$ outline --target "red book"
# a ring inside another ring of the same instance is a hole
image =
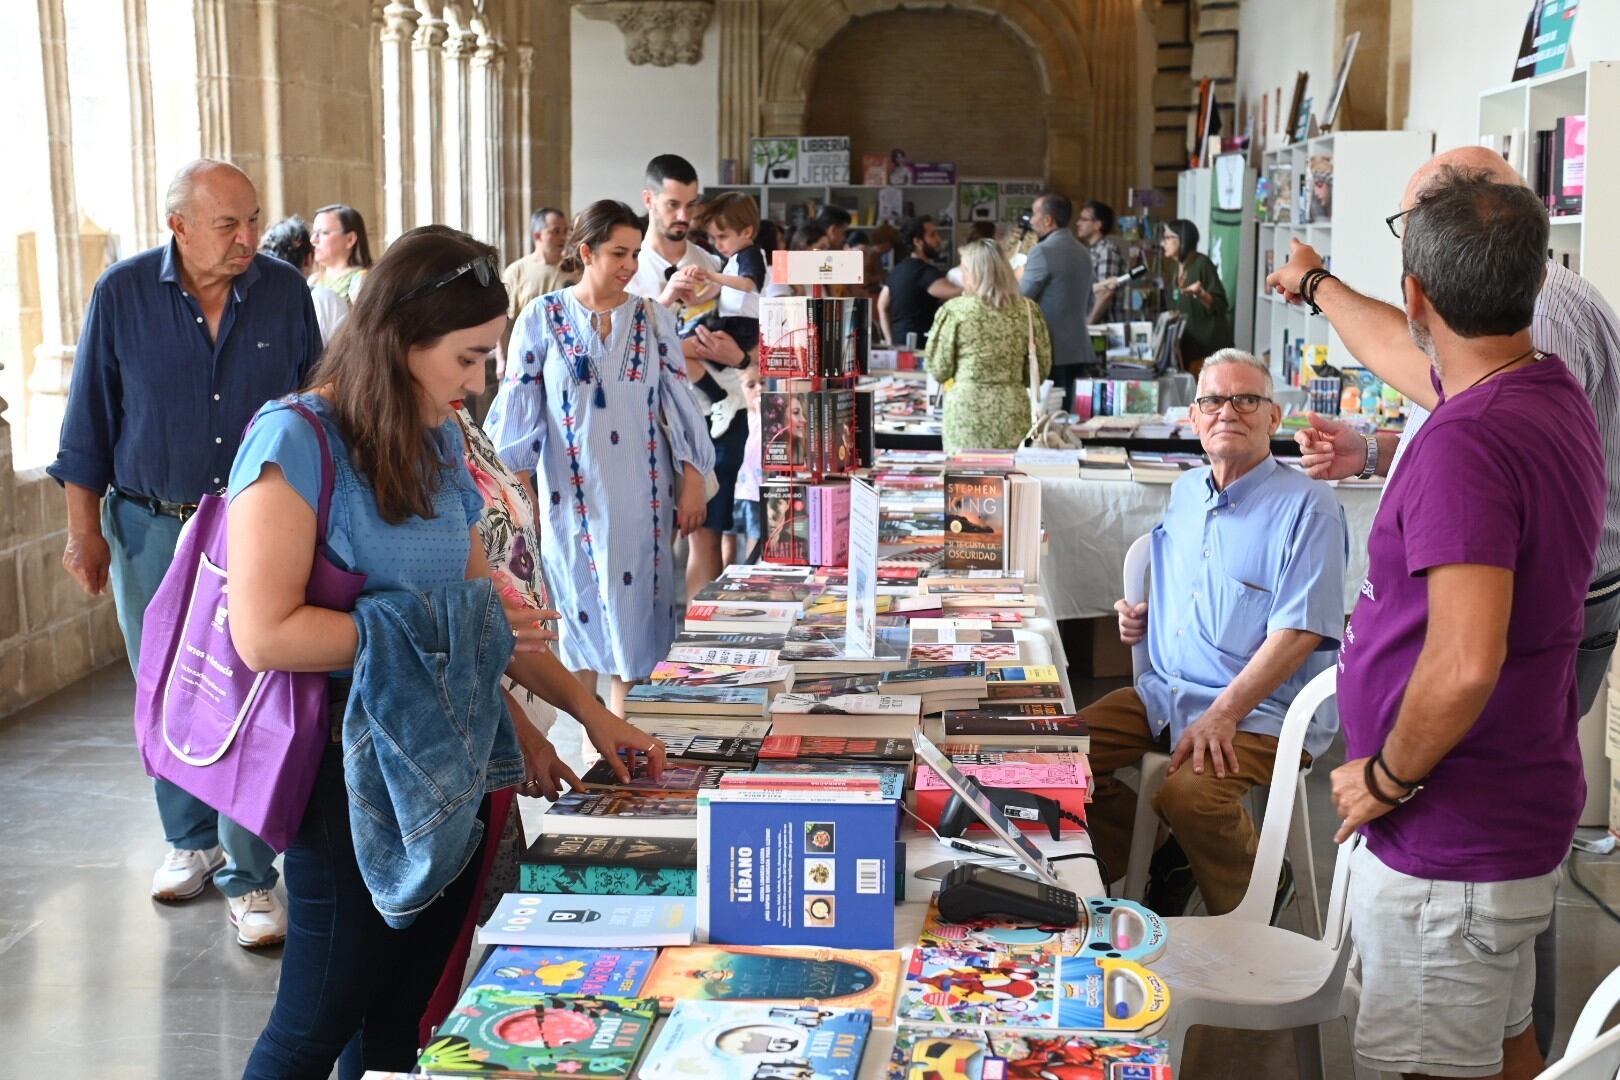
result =
[[[1052,758],[1050,765],[1026,761],[991,764],[960,764],[959,769],[986,787],[1013,788],[1054,799],[1066,811],[1084,822],[1089,784],[1085,763],[1071,755],[1026,755]],[[936,826],[952,794],[951,790],[933,770],[919,765],[915,782],[916,812],[928,824]],[[1020,828],[1026,831],[1044,832],[1046,827],[1041,821],[1017,821]],[[1062,828],[1065,832],[1082,831],[1084,827],[1064,818]],[[982,825],[973,825],[977,829],[986,831]]]

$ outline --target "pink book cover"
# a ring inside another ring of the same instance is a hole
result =
[[[979,781],[981,785],[1027,790],[1063,788],[1084,789],[1088,787],[1086,767],[1078,761],[1044,764],[1021,762],[1004,762],[997,764],[962,764],[958,766],[961,772]],[[946,790],[948,785],[930,768],[919,764],[914,785],[917,791]]]
[[[821,518],[822,539],[821,550],[821,565],[843,566],[847,563],[848,557],[850,506],[850,489],[846,486],[827,486],[822,489],[824,499]]]
[[[1587,141],[1587,124],[1585,115],[1572,115],[1564,118],[1564,143],[1562,149],[1563,168],[1558,193],[1560,200],[1576,201],[1584,196],[1584,178]]]

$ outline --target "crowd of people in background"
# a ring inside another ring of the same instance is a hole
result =
[[[133,669],[141,669],[142,620],[201,496],[223,490],[230,501],[230,633],[252,670],[329,671],[331,736],[302,827],[285,856],[287,905],[278,898],[274,850],[223,814],[161,779],[153,793],[169,851],[153,876],[152,896],[174,903],[220,887],[235,941],[248,948],[286,942],[278,999],[246,1069],[251,1079],[410,1069],[422,1032],[448,1009],[488,896],[512,887],[510,852],[523,842],[512,793],[551,798],[579,783],[547,735],[560,712],[572,718],[619,775],[663,769],[663,745],[623,720],[625,694],[669,652],[686,598],[758,549],[761,533],[760,300],[798,291],[767,274],[770,251],[862,249],[870,272],[862,286],[884,344],[919,351],[945,394],[944,449],[1017,447],[1028,435],[1034,389],[1049,377],[1066,389],[1095,361],[1089,325],[1130,315],[1113,208],[1047,191],[1027,215],[1035,243],[1014,258],[993,225],[968,228],[947,274],[944,231],[929,216],[858,231],[836,205],[785,231],[738,192],[705,200],[692,163],[665,153],[646,164],[639,208],[612,199],[533,212],[529,250],[503,267],[496,249],[443,225],[410,229],[374,261],[364,219],[341,203],[261,229],[254,183],[232,164],[202,159],[180,170],[166,196],[170,241],[109,268],[90,297],[54,477],[64,486],[70,519],[64,566],[89,593],[111,589]],[[1232,348],[1231,303],[1191,221],[1170,220],[1159,235],[1169,307],[1184,321],[1182,360],[1199,378],[1192,418],[1211,465],[1178,481],[1154,543],[1150,601],[1118,608],[1123,640],[1152,643],[1150,671],[1091,710],[1098,852],[1122,863],[1134,800],[1112,777],[1153,749],[1174,755],[1155,808],[1174,834],[1156,858],[1151,898],[1170,909],[1195,880],[1212,912],[1231,909],[1246,889],[1256,838],[1242,797],[1271,774],[1280,722],[1298,689],[1338,653],[1340,709],[1351,760],[1332,776],[1343,840],[1360,829],[1351,904],[1365,987],[1356,1050],[1373,1068],[1410,1073],[1529,1075],[1552,1030],[1549,932],[1558,869],[1581,800],[1575,720],[1592,701],[1620,625],[1620,470],[1603,471],[1620,451],[1620,319],[1580,278],[1545,260],[1547,213],[1500,158],[1475,148],[1440,157],[1415,176],[1390,227],[1403,247],[1403,311],[1354,292],[1300,244],[1267,285],[1322,309],[1352,352],[1423,408],[1397,444],[1319,419],[1299,437],[1309,477],[1394,474],[1370,544],[1371,567],[1349,627],[1341,609],[1348,532],[1331,490],[1270,456],[1281,416],[1267,363]],[[493,703],[455,760],[480,779],[464,859],[420,865],[431,903],[385,915],[371,886],[379,853],[350,832],[357,783],[411,804],[426,796],[366,760],[383,724],[393,753],[439,755],[450,730],[429,694],[402,702],[399,687],[434,661],[413,596],[512,642],[455,667],[456,694]],[[309,602],[317,557],[367,580],[352,614]],[[1307,761],[1325,750],[1337,729],[1326,723],[1305,740]],[[474,416],[491,367],[498,384],[486,418]],[[428,711],[416,725],[376,703]]]

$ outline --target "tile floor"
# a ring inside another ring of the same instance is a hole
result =
[[[235,1080],[270,1008],[277,980],[278,952],[248,953],[227,936],[223,899],[212,890],[191,904],[164,907],[148,899],[149,878],[164,851],[148,784],[134,750],[130,728],[132,682],[126,669],[116,665],[10,718],[0,720],[0,1046],[7,1047],[0,1075],[27,1080],[97,1076],[98,1080]],[[1582,1001],[1620,958],[1620,929],[1574,888],[1565,887],[1561,902],[1561,1043]],[[1193,1033],[1185,1076],[1202,1080],[1294,1076],[1290,1037],[1202,1029]],[[1620,858],[1581,857],[1581,876],[1611,904],[1620,905]],[[1317,852],[1331,852],[1326,780],[1332,756],[1309,780]],[[1351,1076],[1343,1030],[1330,1030],[1325,1041],[1332,1080]],[[1332,859],[1319,855],[1317,870],[1325,896]],[[1079,700],[1088,700],[1104,687],[1075,686]]]

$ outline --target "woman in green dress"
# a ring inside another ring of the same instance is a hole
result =
[[[1184,326],[1180,341],[1181,358],[1185,369],[1196,375],[1205,358],[1220,349],[1234,346],[1230,304],[1216,266],[1210,259],[1197,250],[1200,235],[1196,225],[1185,219],[1175,219],[1166,224],[1161,235],[1161,250],[1177,274],[1170,284],[1171,307],[1182,315]]]
[[[1021,444],[1032,422],[1029,398],[1029,342],[1033,339],[1041,380],[1051,371],[1052,354],[1049,330],[1038,305],[1022,296],[1010,265],[994,241],[980,238],[959,248],[964,294],[946,302],[938,310],[927,340],[926,371],[942,384],[954,379],[944,398],[943,449],[1011,449]]]

